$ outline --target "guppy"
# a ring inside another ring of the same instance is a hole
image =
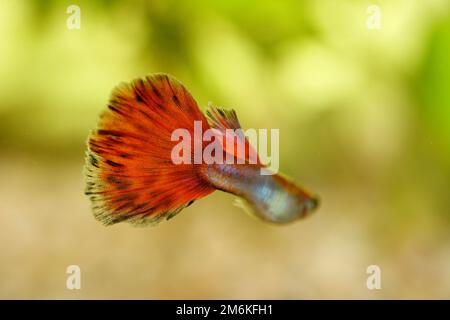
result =
[[[183,128],[194,136],[194,122],[200,123],[203,131],[214,129],[226,136],[227,129],[241,129],[235,111],[209,105],[205,116],[200,110],[195,100],[183,85],[173,77],[166,74],[158,73],[127,83],[122,83],[113,90],[107,108],[101,115],[96,129],[92,131],[88,139],[85,168],[86,183],[85,194],[89,196],[95,218],[107,226],[123,221],[138,225],[154,225],[171,218],[195,201],[217,190],[227,192],[242,198],[254,214],[266,221],[278,224],[288,223],[304,217],[315,210],[319,203],[318,197],[300,187],[281,175],[261,175],[261,168],[265,167],[258,158],[256,162],[251,162],[249,156],[254,150],[245,136],[238,135],[233,145],[224,144],[221,152],[236,159],[241,156],[237,153],[237,145],[243,145],[248,152],[241,161],[208,164],[195,162],[176,164],[172,161],[172,152],[177,142],[171,139],[175,129]],[[202,148],[206,147],[205,141],[192,141],[193,144],[200,144]],[[188,154],[188,158],[194,158],[194,154]]]

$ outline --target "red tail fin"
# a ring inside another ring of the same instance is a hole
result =
[[[188,129],[193,137],[194,121],[202,121],[203,130],[209,129],[206,119],[199,109],[196,102],[182,84],[173,78],[163,74],[157,74],[150,77],[135,80],[130,84],[119,85],[112,93],[107,110],[102,114],[97,127],[89,136],[86,163],[86,194],[90,196],[95,217],[106,225],[127,221],[136,224],[153,224],[172,217],[195,200],[205,196],[215,190],[210,185],[202,180],[198,174],[203,165],[185,164],[174,165],[171,160],[171,151],[176,142],[171,142],[171,133],[178,128]]]

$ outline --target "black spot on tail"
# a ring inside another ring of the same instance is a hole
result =
[[[107,180],[109,183],[121,185],[119,184],[126,184],[124,183],[126,182],[121,179],[113,175],[109,175],[107,178]]]
[[[106,163],[113,167],[124,167],[124,165],[113,161],[111,160],[106,160]]]
[[[179,107],[181,107],[180,101],[179,100],[177,96],[175,95],[173,95],[172,98],[173,102]]]
[[[149,83],[152,88],[153,93],[159,98],[161,99],[163,97],[161,93],[159,91],[150,80]]]
[[[114,112],[115,112],[123,116],[127,116],[126,115],[123,111],[116,107],[110,104],[109,106],[108,104],[108,108]]]
[[[145,101],[143,99],[139,92],[136,91],[136,98],[137,102],[142,103]]]
[[[100,135],[108,135],[118,137],[123,137],[123,134],[117,131],[113,130],[107,130],[101,129],[96,132]]]
[[[89,161],[94,167],[99,168],[99,164],[98,160],[94,155],[90,154],[89,154]]]

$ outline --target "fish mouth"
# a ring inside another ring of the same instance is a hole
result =
[[[320,199],[316,196],[314,197],[312,197],[305,200],[303,208],[303,214],[305,215],[313,212],[319,207],[320,203]]]

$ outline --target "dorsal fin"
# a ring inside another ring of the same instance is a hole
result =
[[[213,127],[220,130],[231,129],[235,130],[237,129],[241,129],[241,126],[237,117],[236,112],[232,109],[229,110],[221,107],[215,106],[210,102],[206,111],[206,115],[208,116],[209,124]]]
[[[219,130],[222,135],[226,137],[225,141],[225,145],[223,145],[225,152],[233,154],[238,159],[242,159],[247,163],[256,159],[256,163],[260,164],[260,160],[255,149],[252,146],[245,135],[244,131],[241,127],[236,112],[232,109],[226,109],[221,107],[215,106],[210,102],[207,107],[206,114],[210,126],[214,129]],[[240,155],[237,151],[243,144],[245,147],[245,156],[243,159]],[[234,140],[234,137],[227,137],[227,129],[233,130],[236,135],[237,139]],[[235,141],[237,143],[226,143],[229,142]]]

